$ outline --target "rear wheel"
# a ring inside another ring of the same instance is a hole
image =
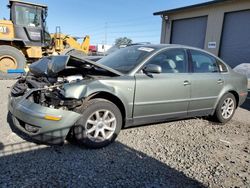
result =
[[[11,74],[9,74],[7,73],[9,69],[24,69],[25,65],[26,65],[26,61],[25,57],[22,52],[17,49],[14,47],[6,45],[2,45],[1,47],[0,45],[0,79],[7,79],[16,78],[21,75],[17,73]]]
[[[233,116],[235,112],[236,106],[236,100],[233,94],[229,93],[226,93],[221,99],[217,107],[214,115],[217,121],[221,123],[225,123],[229,121]]]
[[[83,106],[78,109],[78,113],[82,113],[81,119],[77,122],[77,126],[74,129],[74,134],[76,139],[79,143],[83,144],[87,147],[92,148],[100,148],[108,145],[113,142],[119,133],[122,126],[122,118],[121,113],[117,106],[111,102],[107,100],[101,99],[93,99],[88,102]]]

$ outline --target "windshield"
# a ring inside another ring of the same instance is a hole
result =
[[[131,71],[145,59],[151,55],[155,50],[155,49],[151,47],[133,46],[129,46],[131,47],[127,47],[120,49],[113,53],[105,57],[96,62],[98,63],[106,66],[125,74],[129,73]]]
[[[105,54],[107,54],[107,55],[112,53],[118,50],[120,48],[117,46],[113,46],[107,50]]]
[[[15,10],[16,24],[18,25],[22,25],[32,27],[42,27],[42,10],[34,7],[22,6],[17,5],[15,6]]]

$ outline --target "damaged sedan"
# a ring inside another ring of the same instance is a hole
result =
[[[9,97],[9,110],[14,126],[34,139],[43,142],[56,144],[63,143],[66,138],[73,138],[87,147],[94,148],[104,147],[114,141],[122,128],[139,125],[197,116],[210,116],[223,124],[231,119],[237,107],[243,103],[247,95],[247,78],[235,72],[220,59],[211,54],[199,49],[177,45],[137,45],[121,49],[98,61],[94,62],[78,54],[72,54],[68,56],[56,56],[44,57],[30,66],[30,71],[16,82],[12,88]]]

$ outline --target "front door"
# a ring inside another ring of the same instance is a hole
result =
[[[165,119],[178,116],[187,115],[188,103],[189,103],[190,95],[189,75],[187,72],[187,60],[186,51],[183,49],[170,49],[159,53],[150,59],[145,65],[150,64],[154,64],[158,65],[162,68],[162,72],[158,74],[153,74],[147,75],[142,71],[138,72],[135,76],[136,82],[136,86],[134,104],[134,111],[133,115],[135,120],[139,120],[146,121],[146,119]]]

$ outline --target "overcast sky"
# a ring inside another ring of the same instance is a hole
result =
[[[159,43],[160,39],[161,21],[160,16],[153,16],[154,12],[195,4],[209,1],[207,0],[104,0],[88,0],[90,1],[82,0],[27,0],[30,2],[34,2],[48,5],[48,14],[47,23],[50,33],[55,32],[55,27],[60,26],[63,33],[69,34],[76,36],[90,35],[91,39],[91,44],[103,43],[105,40],[105,31],[107,34],[107,44],[113,44],[116,38],[125,36],[131,38],[135,42],[146,42]],[[5,18],[9,19],[9,11],[6,7],[8,0],[0,0],[0,18],[6,17]]]

